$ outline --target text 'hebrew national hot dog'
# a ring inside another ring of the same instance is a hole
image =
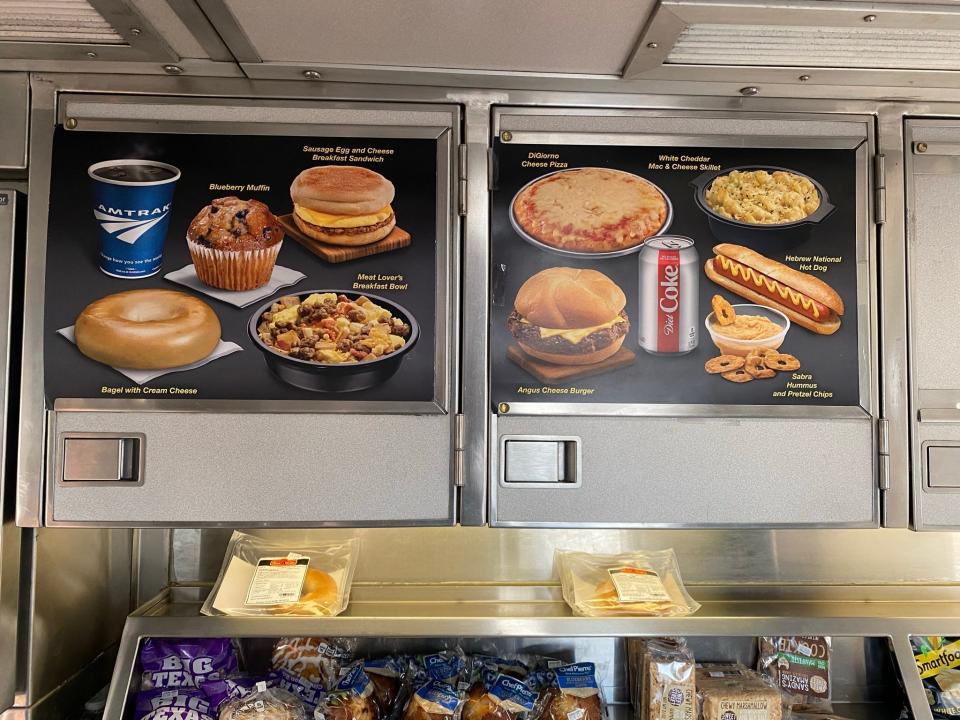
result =
[[[705,272],[709,278],[719,285],[749,300],[784,312],[794,323],[819,334],[832,334],[839,328],[844,309],[843,301],[833,288],[818,278],[793,269],[742,246],[731,244],[721,244],[714,247],[714,256],[705,263]]]

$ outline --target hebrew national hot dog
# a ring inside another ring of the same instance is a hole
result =
[[[742,246],[731,244],[721,244],[714,247],[714,256],[706,261],[705,273],[712,281],[754,303],[774,308],[786,314],[793,323],[819,334],[833,334],[839,328],[844,309],[843,300],[830,286],[818,278],[793,269]]]

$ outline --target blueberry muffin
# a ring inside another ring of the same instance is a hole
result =
[[[265,204],[255,199],[245,200],[233,196],[215,199],[198,213],[188,228],[187,241],[197,275],[202,282],[216,288],[239,291],[261,287],[269,281],[282,243],[283,231],[276,218]]]

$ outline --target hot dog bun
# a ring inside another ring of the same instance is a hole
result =
[[[727,243],[716,245],[713,250],[716,255],[723,255],[754,269],[763,274],[795,290],[799,291],[829,308],[841,317],[844,313],[844,305],[842,299],[829,285],[818,278],[791,268],[783,264],[768,258],[746,247]]]
[[[831,335],[839,329],[842,320],[836,315],[832,315],[824,321],[815,321],[809,317],[797,312],[790,307],[775,301],[739,283],[716,272],[713,267],[713,258],[711,257],[705,262],[705,273],[710,280],[724,288],[756,304],[776,309],[784,313],[793,323],[818,334]]]

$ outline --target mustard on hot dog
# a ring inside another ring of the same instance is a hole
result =
[[[721,244],[714,247],[714,256],[706,261],[705,270],[708,277],[719,285],[754,303],[774,308],[783,312],[796,324],[819,334],[832,334],[839,328],[844,309],[843,301],[833,288],[818,278],[793,269],[742,246],[731,244]]]

